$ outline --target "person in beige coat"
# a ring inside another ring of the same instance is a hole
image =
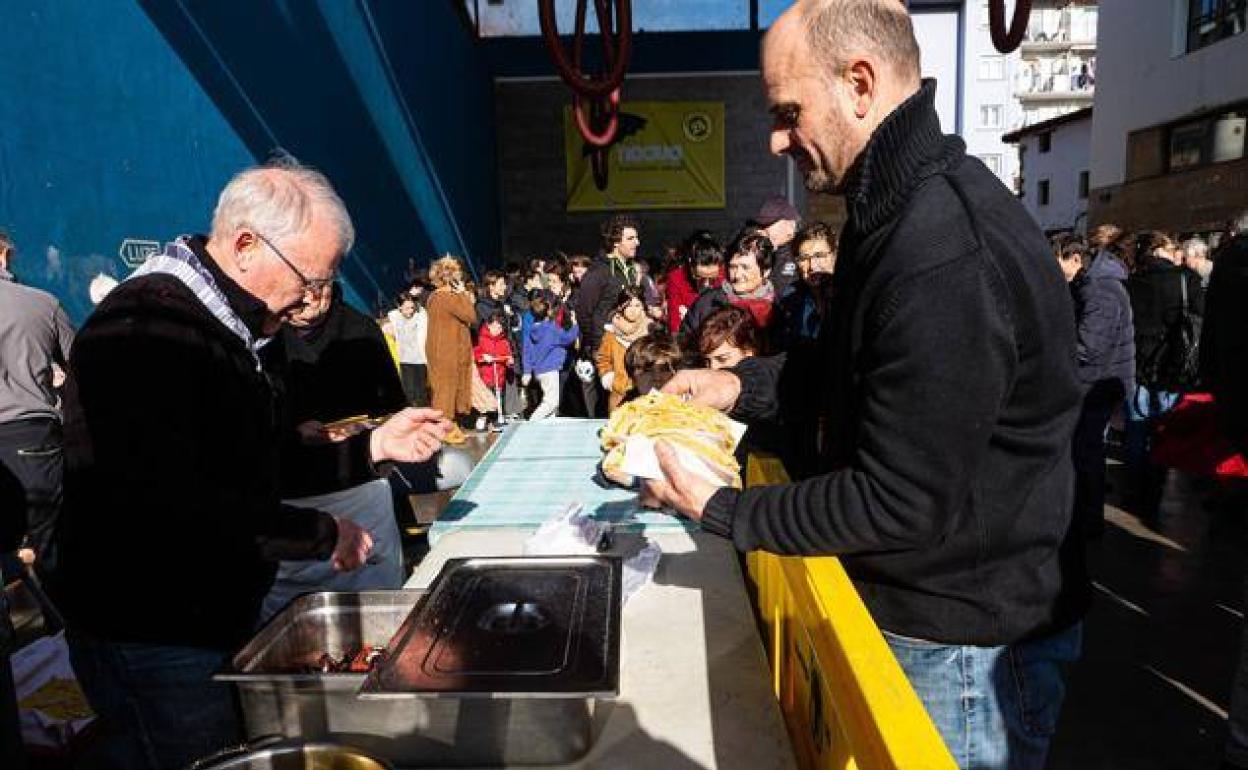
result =
[[[595,357],[596,369],[604,389],[608,395],[608,413],[612,412],[622,403],[633,386],[625,367],[625,355],[629,346],[635,341],[648,333],[651,321],[646,314],[640,288],[626,287],[621,290]]]
[[[465,286],[462,268],[458,260],[448,255],[435,261],[430,267],[429,278],[436,288],[427,301],[428,329],[426,343],[429,379],[433,408],[441,411],[446,418],[456,422],[471,410],[473,364],[471,330],[476,319],[473,295]],[[465,437],[457,424],[445,443],[463,443]]]

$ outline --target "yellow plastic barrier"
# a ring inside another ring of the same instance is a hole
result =
[[[773,681],[800,766],[809,770],[957,770],[955,763],[838,560],[832,557],[800,558],[753,552],[747,556],[748,568],[757,590],[757,605],[768,632],[767,646],[773,673]],[[788,482],[788,476],[775,457],[751,456],[746,473],[748,486]]]

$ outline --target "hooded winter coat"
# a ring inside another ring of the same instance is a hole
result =
[[[1131,303],[1125,285],[1128,274],[1124,263],[1103,250],[1097,254],[1086,271],[1081,272],[1071,283],[1077,328],[1077,359],[1079,378],[1086,386],[1109,378],[1121,381],[1125,392],[1132,392],[1135,373],[1135,336]]]

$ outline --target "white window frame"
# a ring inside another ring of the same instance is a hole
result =
[[[988,153],[979,155],[979,158],[992,173],[999,177],[1003,172],[1004,165],[1003,164],[1004,158],[1002,154],[998,153]]]
[[[1005,79],[1005,57],[997,55],[981,55],[979,59],[978,79],[981,81],[1000,81]],[[994,69],[992,65],[996,65],[996,75],[991,74],[991,70]],[[987,69],[988,74],[985,74]]]
[[[1001,129],[1004,124],[1004,104],[981,104],[979,111],[979,128],[984,129]],[[994,109],[997,117],[995,123],[990,123],[986,121],[987,110]]]

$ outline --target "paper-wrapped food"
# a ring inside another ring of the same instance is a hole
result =
[[[636,478],[660,478],[662,474],[654,451],[655,443],[661,439],[673,447],[685,468],[718,484],[741,488],[740,468],[733,453],[746,428],[713,409],[692,403],[672,395],[652,393],[625,404],[614,412],[601,434],[601,445],[605,454],[602,464],[603,475],[613,481],[630,487]]]

